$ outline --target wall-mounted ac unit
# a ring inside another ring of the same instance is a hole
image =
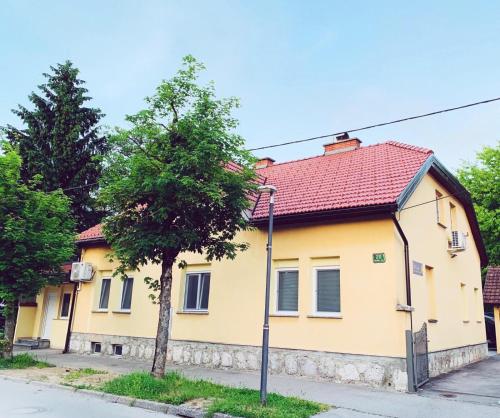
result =
[[[87,262],[76,262],[72,264],[70,280],[74,282],[91,281],[93,277],[93,273],[92,264]]]
[[[463,232],[459,231],[452,231],[451,234],[451,240],[449,248],[449,251],[452,252],[464,251],[466,248],[466,236]]]

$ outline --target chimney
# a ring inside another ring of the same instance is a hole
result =
[[[350,151],[360,148],[361,140],[357,138],[350,138],[347,132],[343,134],[336,137],[335,141],[330,143],[324,144],[324,155],[327,155]]]
[[[272,166],[275,161],[275,160],[269,157],[266,157],[261,159],[255,164],[255,168],[258,169],[266,168],[267,167]]]

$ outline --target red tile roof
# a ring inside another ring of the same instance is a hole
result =
[[[94,240],[103,239],[104,237],[102,230],[102,224],[98,224],[80,233],[77,240],[79,242],[91,241]]]
[[[500,305],[500,267],[489,267],[488,270],[484,287],[483,294],[484,299],[484,303],[488,303],[498,305]]]
[[[274,216],[285,215],[395,203],[398,197],[432,153],[431,150],[390,141],[385,143],[364,147],[354,150],[335,154],[325,155],[277,164],[258,170],[259,174],[266,177],[266,184],[271,184],[277,187]],[[254,211],[253,219],[267,218],[269,196],[263,194]]]
[[[271,184],[277,187],[275,210],[275,216],[317,212],[331,210],[396,203],[398,197],[432,153],[429,149],[422,148],[391,141],[336,154],[324,155],[277,164],[257,170],[259,183]],[[263,194],[257,202],[252,218],[256,220],[267,218],[268,213],[268,194]],[[77,240],[83,242],[103,238],[101,224],[82,232]]]

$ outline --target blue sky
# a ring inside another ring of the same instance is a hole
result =
[[[144,97],[151,94],[161,79],[169,78],[179,66],[182,56],[192,54],[208,66],[204,78],[214,80],[220,96],[239,96],[243,107],[237,111],[241,133],[250,147],[319,135],[500,96],[500,2],[484,1],[396,2],[372,1],[166,1],[37,1],[3,0],[0,10],[0,69],[2,76],[0,100],[0,125],[19,122],[9,110],[19,103],[27,105],[27,96],[43,79],[41,74],[54,64],[70,58],[79,69],[95,102],[107,115],[105,123],[111,126],[123,124],[123,116],[141,109]],[[453,170],[464,160],[471,160],[482,145],[494,145],[500,138],[500,106],[500,102],[448,114],[359,133],[365,145],[392,139],[433,149],[440,160]],[[257,156],[270,156],[279,161],[321,154],[324,139],[309,143],[262,151]]]

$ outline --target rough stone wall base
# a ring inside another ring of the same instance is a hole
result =
[[[269,371],[273,374],[296,376],[303,376],[342,383],[354,383],[367,385],[373,387],[381,387],[401,391],[407,391],[406,359],[400,358],[385,357],[275,348],[270,348]],[[167,355],[167,361],[174,364],[183,365],[197,365],[208,368],[231,369],[256,371],[260,370],[261,356],[261,347],[171,340],[169,344]],[[131,357],[148,360],[153,359],[155,339],[133,337],[78,333],[72,333],[70,344],[70,351],[83,354],[91,353],[91,342],[100,342],[103,354],[113,355],[112,344],[122,344],[122,357]]]
[[[434,377],[462,367],[468,364],[482,360],[488,356],[488,352],[487,343],[482,343],[480,344],[467,346],[434,352],[429,353],[429,371],[430,377]]]

